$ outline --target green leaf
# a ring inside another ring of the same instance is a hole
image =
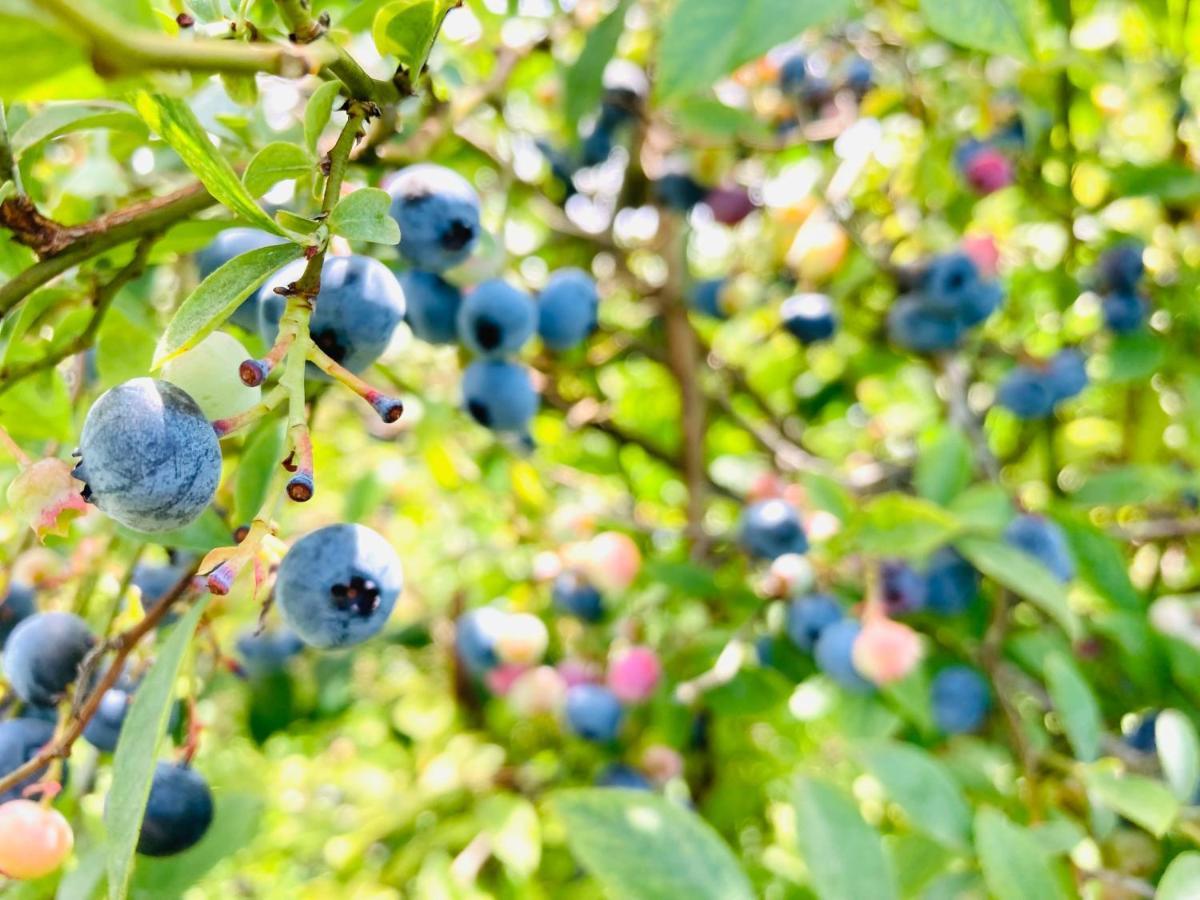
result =
[[[1191,720],[1179,710],[1168,709],[1160,712],[1155,721],[1155,745],[1165,779],[1177,798],[1184,803],[1191,803],[1196,793],[1197,783],[1200,779],[1200,739]]]
[[[988,53],[1009,55],[1025,61],[1032,60],[1032,0],[921,0],[920,7],[928,26],[943,38],[959,45]]]
[[[248,523],[256,516],[270,490],[271,474],[282,458],[285,428],[282,421],[269,421],[260,426],[246,441],[235,474],[235,522]]]
[[[330,81],[324,83],[313,92],[305,108],[304,121],[304,135],[305,143],[311,154],[316,152],[319,139],[331,117],[333,103],[339,92],[342,83],[336,81]]]
[[[65,874],[60,881],[55,896],[55,900],[92,900],[99,890],[104,879],[106,866],[106,848],[102,843],[89,846],[86,850],[76,846],[75,851],[76,865]]]
[[[1169,466],[1141,465],[1130,465],[1099,472],[1088,477],[1070,499],[1081,506],[1108,505],[1112,506],[1160,501],[1171,498],[1191,482],[1187,474]]]
[[[191,348],[219,326],[235,309],[273,273],[285,264],[301,255],[301,248],[294,244],[286,243],[256,249],[235,257],[204,279],[179,307],[159,341],[152,366],[155,370],[172,358]]]
[[[1100,595],[1118,608],[1141,613],[1145,607],[1143,599],[1131,581],[1123,552],[1120,544],[1101,530],[1092,525],[1083,516],[1071,515],[1056,515],[1056,520],[1065,533],[1073,557],[1078,565],[1080,577]]]
[[[598,24],[589,31],[583,48],[576,60],[566,72],[564,79],[564,113],[567,122],[577,122],[596,110],[603,92],[603,71],[614,54],[624,27],[625,19],[631,0],[619,0],[617,6]]]
[[[761,119],[748,110],[731,107],[710,96],[694,96],[680,99],[668,110],[671,123],[685,133],[702,137],[730,138],[739,137],[751,140],[762,140],[767,138],[770,132]]]
[[[70,393],[61,372],[56,369],[49,369],[25,378],[0,395],[0,425],[7,429],[12,437],[19,440],[46,440],[69,441],[73,439]]]
[[[773,46],[788,41],[806,29],[842,15],[852,7],[852,0],[744,0],[740,2],[725,0],[679,0],[665,23],[658,53],[656,90],[660,98],[668,99],[702,91],[739,66],[762,55]]]
[[[918,558],[927,555],[953,538],[961,527],[952,515],[927,500],[892,492],[871,500],[854,520],[846,538],[863,553]]]
[[[203,554],[216,547],[229,544],[232,538],[231,531],[216,511],[210,506],[193,522],[182,528],[152,534],[141,532],[118,525],[118,532],[136,543],[154,543],[164,547],[184,549]]]
[[[1160,839],[1172,826],[1180,813],[1180,803],[1173,793],[1159,781],[1138,775],[1118,775],[1105,768],[1093,767],[1086,771],[1084,779],[1091,796]]]
[[[206,593],[199,596],[187,613],[172,629],[167,640],[162,643],[156,660],[140,684],[123,723],[113,761],[113,776],[104,815],[107,836],[109,900],[119,900],[126,896],[135,851],[158,754],[158,747],[166,728],[173,699],[175,684],[189,643],[210,596]]]
[[[1002,813],[989,806],[977,810],[974,823],[975,845],[989,893],[997,900],[1066,900],[1067,895],[1036,837],[1030,830],[1011,821]]]
[[[141,91],[135,97],[134,104],[139,114],[149,127],[173,148],[192,172],[198,177],[215,199],[253,225],[274,234],[282,234],[280,227],[258,205],[242,184],[228,162],[221,156],[184,100],[169,96]]]
[[[1068,604],[1064,587],[1043,565],[1027,554],[1001,541],[982,537],[967,537],[957,540],[955,546],[984,575],[1033,603],[1049,616],[1074,640],[1082,635],[1082,629],[1079,620]]]
[[[1200,200],[1200,174],[1190,167],[1176,163],[1168,162],[1144,167],[1132,164],[1118,165],[1110,171],[1112,197],[1150,196],[1168,203],[1190,204]]]
[[[897,896],[893,875],[879,834],[863,820],[855,802],[838,787],[817,779],[803,777],[798,781],[794,794],[800,850],[809,869],[813,890],[820,900],[890,900]]]
[[[861,751],[865,766],[882,785],[892,800],[902,808],[915,827],[952,848],[965,849],[970,845],[971,812],[959,786],[942,763],[923,749],[913,745],[888,742],[870,744]]]
[[[483,829],[490,837],[492,854],[519,879],[527,879],[535,873],[540,863],[542,842],[540,821],[535,808],[527,799],[510,794],[495,794],[484,799],[476,808]]]
[[[309,173],[315,167],[315,161],[305,149],[293,143],[283,142],[274,142],[267,145],[252,158],[243,175],[243,183],[252,196],[259,197],[280,181],[297,178]]]
[[[1172,860],[1160,880],[1155,894],[1156,900],[1193,900],[1200,895],[1200,852],[1190,851],[1180,854]]]
[[[397,56],[401,64],[413,77],[422,70],[447,13],[457,5],[456,0],[394,0],[378,10],[372,25],[372,36],[380,54]]]
[[[1099,754],[1101,731],[1103,725],[1099,705],[1089,683],[1079,671],[1076,665],[1065,653],[1057,652],[1046,658],[1044,669],[1047,688],[1064,731],[1077,759],[1086,762],[1094,761]]]
[[[393,245],[398,243],[401,237],[399,226],[389,213],[391,199],[386,192],[378,188],[362,188],[342,198],[331,211],[328,220],[330,231],[351,240]]]
[[[21,125],[12,136],[12,151],[17,158],[44,142],[64,134],[98,128],[122,129],[145,134],[145,125],[132,109],[125,104],[106,101],[93,101],[85,103],[49,103]]]
[[[914,485],[919,496],[942,506],[949,504],[970,482],[972,466],[972,457],[970,445],[964,433],[960,429],[947,425],[938,428],[932,437],[921,447],[914,473]]]
[[[693,900],[749,900],[755,893],[732,852],[709,825],[691,811],[649,792],[610,788],[565,790],[554,793],[551,804],[563,821],[568,844],[574,857],[611,895],[634,900],[674,900],[683,896]]]

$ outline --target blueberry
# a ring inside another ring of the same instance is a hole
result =
[[[1003,298],[1003,290],[1000,285],[994,282],[977,281],[962,293],[957,311],[956,318],[961,326],[968,328],[982,323],[998,309]]]
[[[580,574],[572,571],[566,571],[557,576],[552,587],[552,596],[555,607],[565,614],[574,616],[586,622],[598,622],[603,616],[604,610],[602,594]]]
[[[979,280],[979,271],[973,260],[964,252],[955,252],[933,258],[929,263],[921,280],[921,285],[928,307],[946,314],[957,314],[963,303],[965,295]]]
[[[18,718],[0,722],[0,777],[16,770],[33,758],[39,751],[53,740],[56,728],[55,721],[31,718]],[[0,803],[20,798],[26,788],[38,782],[46,774],[43,768],[0,795]]]
[[[887,613],[891,616],[915,612],[923,608],[927,598],[927,585],[923,576],[907,563],[899,560],[889,560],[882,564],[880,570],[882,599]]]
[[[500,360],[477,360],[465,369],[462,381],[464,407],[478,423],[495,431],[525,434],[538,406],[538,397],[526,368],[516,363]]]
[[[997,387],[996,402],[1013,413],[1018,418],[1024,420],[1032,420],[1044,418],[1051,414],[1055,405],[1055,398],[1051,384],[1046,372],[1023,366],[1018,366]]]
[[[187,572],[183,567],[169,564],[165,565],[140,563],[134,567],[131,582],[140,591],[142,608],[148,612],[165,599]],[[167,618],[171,618],[169,613]]]
[[[598,776],[595,784],[600,787],[619,788],[648,791],[652,789],[652,784],[642,773],[630,766],[618,762],[605,767]]]
[[[1143,753],[1151,754],[1156,752],[1156,733],[1157,711],[1150,711],[1139,717],[1134,727],[1123,734],[1123,740],[1130,747]]]
[[[951,666],[939,672],[934,678],[931,685],[931,705],[935,722],[942,731],[951,734],[975,732],[983,725],[990,707],[990,690],[987,682],[979,672],[967,666]]]
[[[979,586],[979,574],[953,547],[943,547],[932,555],[925,572],[927,605],[932,611],[945,615],[957,614],[966,610],[978,596]]]
[[[381,535],[369,528],[355,524],[336,524],[306,534],[290,548],[279,567],[275,589],[275,596],[284,620],[306,644],[320,648],[344,647],[360,643],[378,633],[387,622],[403,584],[401,562],[393,549]]]
[[[909,294],[899,297],[889,310],[887,325],[890,339],[899,346],[921,353],[930,353],[948,350],[957,346],[965,331],[965,327],[957,317],[944,315],[928,307],[921,295]]]
[[[203,777],[189,767],[160,761],[155,769],[136,851],[144,856],[161,857],[176,855],[192,847],[202,839],[211,825],[214,817],[214,804],[211,791]]]
[[[708,189],[686,173],[667,173],[652,184],[654,195],[664,207],[679,212],[687,212],[705,199]]]
[[[1115,334],[1127,334],[1139,330],[1144,323],[1148,312],[1147,305],[1144,299],[1134,292],[1119,291],[1105,295],[1102,300],[1102,310],[1106,326]]]
[[[1135,241],[1125,241],[1110,248],[1102,256],[1099,263],[1099,272],[1102,288],[1111,292],[1134,293],[1144,274],[1143,249],[1142,245]]]
[[[252,677],[260,677],[282,670],[289,660],[302,652],[305,645],[301,638],[289,628],[279,628],[258,633],[254,630],[246,630],[239,635],[235,645],[238,656],[243,666]]]
[[[546,346],[553,350],[563,351],[575,347],[595,331],[598,323],[599,293],[594,279],[580,268],[565,268],[553,273],[538,297],[538,332]]]
[[[744,549],[752,556],[772,560],[787,553],[805,553],[808,548],[808,542],[798,514],[790,504],[781,499],[771,499],[754,503],[743,511],[739,525],[740,541]]]
[[[223,265],[234,258],[250,251],[284,243],[284,238],[254,228],[236,227],[223,230],[204,248],[196,254],[196,262],[200,279],[206,278]],[[254,298],[249,298],[240,305],[230,318],[231,322],[247,331],[257,331],[258,324],[257,303]]]
[[[814,656],[818,668],[843,688],[858,693],[867,693],[874,690],[874,686],[858,672],[853,663],[853,647],[862,627],[858,620],[845,618],[826,627],[822,632],[815,645]]]
[[[1082,393],[1088,382],[1085,356],[1076,348],[1068,348],[1058,352],[1049,362],[1046,368],[1046,374],[1050,388],[1057,403]]]
[[[606,161],[610,156],[615,145],[611,126],[602,118],[596,122],[581,144],[581,162],[586,167],[596,166]]]
[[[396,276],[381,262],[368,256],[327,257],[322,267],[321,286],[310,321],[310,333],[314,343],[332,359],[353,372],[361,372],[375,362],[387,347],[396,327],[404,317],[406,309],[405,294]],[[259,294],[260,331],[265,341],[274,342],[287,299],[276,293],[275,288],[283,288],[299,279],[307,263],[302,259],[284,267],[263,286]],[[310,366],[308,371],[315,376],[316,368]]]
[[[832,337],[836,330],[836,321],[831,299],[826,294],[816,293],[802,293],[793,296],[783,302],[781,309],[781,316],[785,328],[804,345],[826,340]]]
[[[704,280],[696,283],[691,292],[691,306],[702,314],[718,319],[724,319],[728,316],[723,308],[721,300],[726,286],[726,280],[722,278]]]
[[[624,718],[624,711],[616,695],[606,687],[594,684],[578,684],[567,691],[565,711],[568,726],[578,736],[596,742],[609,742],[616,738]]]
[[[1005,530],[1004,537],[1008,543],[1033,557],[1041,563],[1060,581],[1067,582],[1074,578],[1075,568],[1064,533],[1057,524],[1040,515],[1024,514],[1014,519]]]
[[[68,687],[75,681],[80,664],[97,642],[85,622],[74,614],[63,612],[43,612],[29,616],[14,629],[5,647],[2,660],[4,673],[13,692],[26,703],[42,706],[52,706],[62,699]]]
[[[860,98],[868,92],[873,85],[874,75],[871,63],[866,59],[856,54],[852,56],[846,65],[843,74],[843,84]]]
[[[462,262],[470,255],[481,231],[479,197],[466,179],[449,169],[435,164],[423,163],[410,166],[398,172],[385,188],[392,198],[391,214],[401,228],[400,252],[416,268],[433,272],[442,272]]]
[[[35,592],[32,588],[18,581],[13,580],[9,583],[6,595],[0,601],[0,649],[4,646],[13,630],[18,624],[32,615],[36,610]]]
[[[99,750],[105,752],[114,752],[117,746],[121,730],[137,687],[137,681],[123,674],[114,685],[102,697],[96,713],[86,726],[83,735],[86,740]],[[178,725],[182,714],[181,704],[177,702],[172,705],[168,726],[168,733],[173,732]]]
[[[400,274],[399,279],[406,303],[405,319],[418,339],[434,344],[452,344],[457,342],[457,318],[463,297],[457,287],[447,282],[437,274],[415,270],[411,270]]]
[[[808,77],[800,88],[800,97],[808,107],[814,110],[819,110],[832,99],[834,93],[833,86],[827,78],[810,72]]]
[[[459,660],[472,673],[478,677],[495,667],[499,662],[495,651],[496,639],[503,625],[503,612],[493,607],[483,607],[466,612],[458,618],[456,625],[456,649]]]
[[[466,295],[458,313],[458,331],[461,341],[473,352],[484,357],[499,357],[516,353],[532,336],[537,326],[538,312],[536,304],[528,294],[499,279],[491,279],[480,284]]]
[[[105,392],[94,402],[84,422],[75,477],[84,482],[83,497],[121,524],[141,532],[160,532],[180,528],[194,521],[209,505],[220,480],[222,456],[215,431],[188,393],[166,382],[143,377],[128,381]]]
[[[825,594],[811,594],[791,601],[787,609],[786,632],[789,638],[796,647],[806,652],[812,652],[822,633],[829,627],[843,618],[841,606],[832,596]]]
[[[782,62],[779,71],[779,87],[786,94],[792,96],[798,96],[808,80],[809,72],[806,58],[800,54],[794,54]]]

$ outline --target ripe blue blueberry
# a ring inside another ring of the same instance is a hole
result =
[[[290,548],[279,567],[274,594],[284,620],[306,644],[320,648],[344,647],[360,643],[378,633],[387,622],[403,584],[401,562],[393,549],[381,535],[369,528],[355,524],[336,524],[319,529],[304,536]]]
[[[121,730],[137,687],[137,682],[132,678],[123,674],[112,688],[105,692],[95,714],[86,727],[83,734],[84,738],[101,752],[114,752],[117,746]],[[182,714],[181,706],[178,702],[172,705],[168,728],[169,733],[177,727]]]
[[[823,632],[829,627],[843,618],[841,606],[831,595],[817,593],[791,600],[787,610],[786,631],[789,638],[796,647],[806,652],[812,652]]]
[[[0,722],[0,777],[5,776],[19,768],[33,758],[39,751],[53,740],[55,729],[55,721],[36,718],[17,718]],[[20,798],[26,788],[38,782],[45,774],[46,769],[42,769],[0,794],[0,803]]]
[[[80,664],[97,641],[85,622],[74,614],[58,611],[37,613],[22,621],[13,631],[5,647],[2,660],[4,673],[13,692],[26,703],[41,706],[52,706],[62,699],[68,687],[75,681]]]
[[[1073,578],[1075,571],[1074,563],[1063,531],[1057,524],[1042,516],[1030,514],[1017,516],[1004,531],[1005,540],[1011,545],[1025,552],[1040,562],[1060,581],[1067,582]]]
[[[1102,300],[1102,310],[1106,326],[1115,334],[1127,334],[1139,330],[1144,323],[1148,312],[1146,301],[1135,292],[1119,291],[1105,295]]]
[[[704,200],[709,190],[686,173],[667,173],[652,183],[654,195],[662,205],[669,209],[679,212],[687,212]]]
[[[611,154],[614,147],[614,139],[612,127],[600,118],[583,139],[581,146],[581,160],[584,167],[596,166],[606,161]]]
[[[969,667],[960,665],[945,668],[935,676],[931,684],[931,703],[934,720],[942,731],[949,734],[976,732],[984,723],[991,703],[988,683],[980,673]]]
[[[826,627],[822,632],[815,645],[814,658],[818,668],[840,686],[855,693],[867,693],[873,691],[875,687],[853,665],[853,647],[862,627],[858,620],[845,618]]]
[[[215,431],[188,393],[166,382],[143,377],[130,380],[105,392],[94,403],[85,418],[74,476],[84,483],[83,497],[115,520],[137,531],[160,532],[183,527],[197,518],[210,503],[220,480],[222,456]]]
[[[843,81],[846,87],[860,98],[869,91],[873,84],[874,75],[872,65],[868,60],[856,54],[846,64],[843,75]]]
[[[398,172],[385,188],[392,198],[391,214],[401,228],[400,253],[417,269],[434,272],[442,272],[464,261],[470,254],[480,234],[480,203],[478,195],[467,180],[454,171],[435,164],[424,163],[410,166]]]
[[[691,306],[699,312],[710,317],[722,320],[726,318],[727,314],[723,307],[722,300],[726,285],[726,281],[723,277],[714,279],[707,279],[696,283],[691,292]]]
[[[1088,382],[1085,356],[1076,348],[1068,348],[1060,351],[1049,361],[1046,371],[1050,387],[1057,403],[1082,393]]]
[[[457,318],[463,297],[457,287],[447,282],[437,274],[410,269],[399,276],[406,303],[405,319],[418,339],[435,344],[452,344],[457,342]]]
[[[800,54],[795,54],[784,60],[779,69],[779,87],[786,94],[792,96],[798,96],[808,80],[809,72],[806,58]]]
[[[140,563],[134,567],[131,583],[138,588],[143,609],[149,611],[162,602],[185,575],[186,571],[183,567],[172,564],[165,565],[146,563]],[[164,620],[175,618],[170,612]]]
[[[956,314],[962,304],[964,295],[979,281],[979,271],[973,260],[963,252],[953,252],[932,258],[928,264],[921,282],[922,290],[930,308],[946,314]]]
[[[567,724],[574,733],[583,738],[597,742],[609,742],[616,738],[624,718],[624,711],[616,695],[605,686],[586,683],[573,686],[567,692],[565,710]]]
[[[1158,712],[1151,710],[1138,718],[1133,728],[1123,733],[1123,740],[1130,747],[1143,753],[1151,754],[1156,752],[1156,725]]]
[[[940,614],[951,615],[965,611],[977,599],[979,588],[979,574],[953,547],[944,547],[932,554],[925,572],[928,608]]]
[[[1003,290],[999,283],[980,280],[974,283],[962,293],[957,311],[957,319],[964,328],[970,328],[982,323],[998,309],[1003,298]]]
[[[494,431],[521,434],[527,433],[529,422],[537,411],[538,397],[526,368],[519,364],[502,360],[475,360],[464,372],[462,386],[464,407],[478,423]]]
[[[1055,397],[1049,379],[1044,371],[1023,366],[1017,366],[998,386],[996,396],[997,403],[1010,411],[1018,418],[1024,420],[1032,420],[1044,418],[1051,414],[1055,405]]]
[[[568,268],[553,272],[538,298],[538,332],[546,346],[553,350],[563,351],[575,347],[587,338],[597,327],[599,296],[595,280],[583,270],[576,268]]]
[[[305,645],[299,636],[291,629],[283,627],[258,633],[254,630],[246,630],[238,636],[235,647],[242,666],[251,677],[258,677],[282,670],[289,660],[302,652]]]
[[[208,785],[202,776],[189,767],[161,761],[155,769],[136,851],[144,856],[161,857],[176,855],[192,847],[202,839],[211,825],[214,817],[214,801]]]
[[[483,607],[468,611],[458,618],[456,625],[456,649],[458,658],[464,667],[478,678],[498,664],[498,660],[495,650],[496,639],[503,625],[504,614],[494,607]]]
[[[885,609],[890,617],[919,611],[925,606],[928,587],[924,577],[906,562],[898,560],[888,560],[881,565],[881,594]]]
[[[600,787],[619,788],[649,791],[653,789],[649,780],[639,771],[628,765],[619,763],[614,763],[605,767],[599,774],[596,780],[596,785]]]
[[[924,301],[923,295],[907,294],[897,299],[890,308],[887,321],[889,336],[893,343],[916,352],[930,353],[948,350],[957,346],[966,329],[959,319],[952,315],[944,315],[930,308]]]
[[[578,573],[571,571],[564,571],[556,577],[552,590],[552,596],[555,607],[565,614],[574,616],[586,622],[596,622],[602,618],[604,612],[603,599],[599,590]]]
[[[368,256],[327,257],[322,267],[321,286],[310,322],[312,341],[331,358],[353,372],[361,372],[376,361],[386,348],[396,327],[404,317],[406,308],[404,292],[394,274],[381,262]],[[298,260],[282,269],[265,284],[259,294],[260,331],[265,340],[273,343],[287,299],[276,293],[275,288],[283,288],[299,279],[307,262]],[[309,367],[310,374],[315,374],[315,367]]]
[[[754,503],[743,511],[740,522],[739,539],[744,549],[752,556],[772,560],[787,553],[805,553],[809,546],[801,521],[794,507],[782,499],[771,499]]]
[[[284,238],[254,228],[234,227],[222,231],[204,248],[195,255],[199,277],[203,279],[234,258],[250,251],[286,242]],[[254,298],[247,298],[230,317],[231,322],[248,331],[255,331],[258,326],[257,304]]]
[[[537,326],[538,318],[537,305],[529,295],[500,279],[492,279],[482,283],[466,295],[458,313],[458,330],[461,341],[474,353],[485,358],[494,358],[514,354],[531,338]]]
[[[32,615],[36,610],[35,592],[31,587],[21,582],[13,580],[9,583],[6,594],[0,602],[0,649],[4,646],[13,630],[18,624]]]
[[[1103,289],[1112,292],[1134,293],[1144,274],[1143,249],[1142,245],[1135,241],[1126,241],[1109,248],[1102,256],[1099,263],[1099,274]]]
[[[836,331],[836,320],[831,299],[827,295],[819,293],[802,293],[793,296],[783,302],[781,309],[781,316],[785,328],[804,345],[830,339]]]

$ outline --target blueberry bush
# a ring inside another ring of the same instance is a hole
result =
[[[0,0],[0,379],[0,894],[6,897],[814,898],[832,900],[1200,897],[1200,396],[1200,281],[1198,16],[1177,0]]]

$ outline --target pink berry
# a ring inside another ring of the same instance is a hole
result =
[[[620,652],[610,662],[607,678],[608,686],[619,699],[626,703],[636,703],[645,701],[653,694],[659,683],[662,673],[661,665],[654,651],[646,647],[635,646]]]
[[[485,677],[485,683],[489,691],[496,696],[507,696],[519,678],[527,671],[527,667],[519,664],[506,663],[489,670]]]
[[[719,223],[732,226],[737,224],[747,217],[756,207],[746,188],[740,185],[716,187],[709,192],[704,201],[712,211],[713,217]]]
[[[15,879],[36,879],[56,871],[71,852],[73,845],[73,832],[68,822],[58,811],[30,800],[19,799],[0,805],[0,873]]]
[[[684,764],[683,757],[674,749],[665,745],[657,744],[646,748],[642,758],[642,768],[653,781],[660,783],[664,783],[682,775]]]
[[[981,275],[985,278],[994,278],[998,272],[999,250],[995,238],[989,234],[978,234],[965,236],[961,243],[962,250],[975,264]]]
[[[964,174],[969,184],[977,193],[988,194],[1011,185],[1014,179],[1014,171],[1011,163],[1004,154],[992,147],[982,147],[973,154],[964,166]]]
[[[568,687],[573,687],[582,684],[596,683],[599,679],[599,673],[596,666],[587,661],[575,659],[568,659],[560,662],[557,667],[558,672],[563,678]]]
[[[636,578],[641,566],[641,555],[637,546],[629,536],[619,532],[602,532],[591,539],[588,545],[588,563],[586,571],[593,583],[602,590],[620,591],[629,587]]]
[[[908,626],[881,615],[870,616],[864,621],[860,632],[853,645],[852,658],[853,665],[863,676],[877,685],[889,684],[904,679],[915,667],[923,654],[919,634]]]

